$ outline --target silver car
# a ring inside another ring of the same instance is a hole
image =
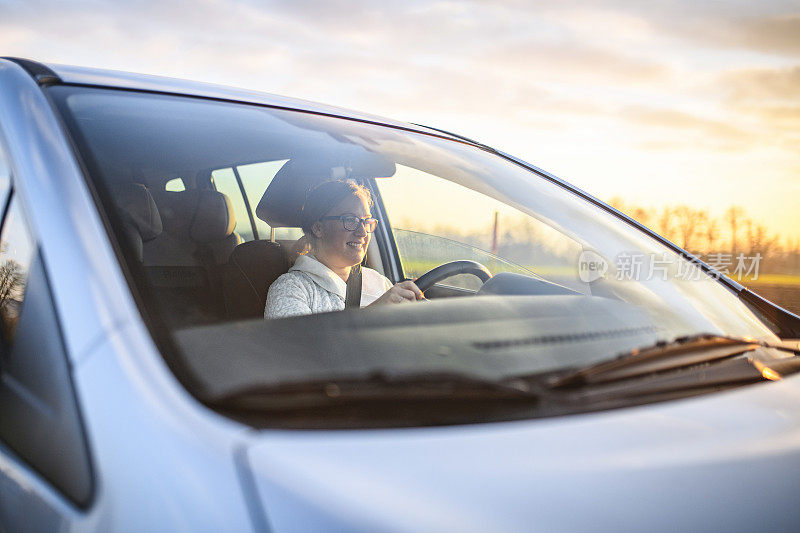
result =
[[[171,79],[2,58],[0,62],[0,431],[0,531],[719,531],[796,530],[800,521],[800,377],[796,376],[800,318],[774,305],[581,190],[511,155],[445,131],[283,97]],[[295,260],[301,207],[308,189],[331,179],[353,180],[372,191],[377,228],[367,250],[366,264],[395,282],[415,278],[427,299],[419,303],[264,320],[266,290]]]

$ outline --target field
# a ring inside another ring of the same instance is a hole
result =
[[[790,282],[773,283],[766,280],[762,280],[760,275],[756,282],[743,282],[744,285],[754,292],[778,305],[796,314],[800,314],[800,280],[796,279],[799,276],[785,276],[788,278],[796,278],[788,280]],[[762,277],[767,278],[767,276]]]

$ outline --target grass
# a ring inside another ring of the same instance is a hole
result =
[[[765,285],[769,284],[800,287],[800,275],[788,274],[759,274],[758,278],[754,280],[749,277],[744,277],[740,280],[733,278],[737,281],[745,285]]]

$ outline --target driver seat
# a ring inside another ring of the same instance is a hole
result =
[[[236,320],[264,316],[268,288],[279,276],[288,271],[290,265],[283,246],[278,242],[262,240],[256,240],[239,244],[233,251],[223,270],[223,291],[227,318]]]
[[[272,239],[244,242],[235,248],[223,268],[222,285],[227,319],[244,319],[264,316],[268,289],[277,278],[288,270],[296,256],[298,246],[286,246]],[[307,191],[332,177],[322,176],[297,161],[292,160],[286,163],[277,173],[264,193],[256,208],[255,215],[273,228],[296,228],[301,226],[300,215]]]

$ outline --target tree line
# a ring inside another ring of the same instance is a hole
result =
[[[721,216],[713,216],[708,209],[700,209],[685,205],[667,205],[658,209],[641,207],[627,202],[616,196],[608,203],[618,210],[657,232],[664,237],[690,252],[703,255],[725,253],[734,256],[741,254],[752,256],[759,254],[762,258],[762,272],[795,274],[800,273],[800,241],[795,239],[782,241],[779,235],[771,231],[767,227],[751,218],[743,207],[734,205],[727,208]]]

